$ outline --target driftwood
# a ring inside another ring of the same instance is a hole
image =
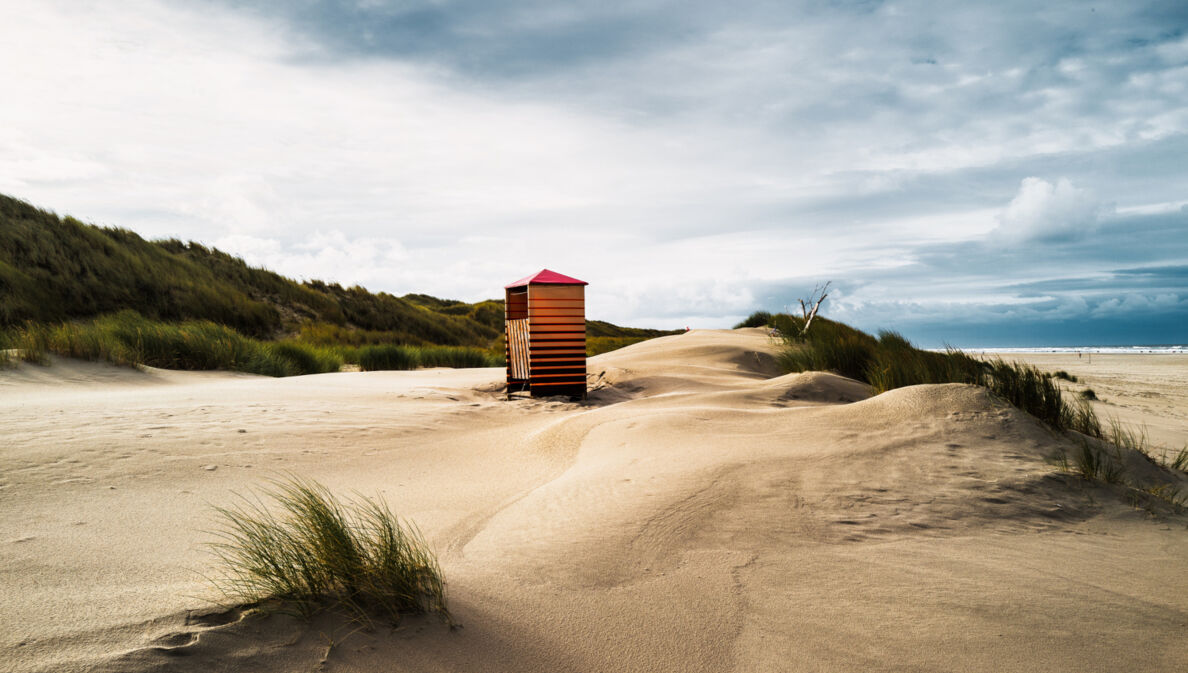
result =
[[[801,331],[801,336],[806,335],[813,319],[817,316],[820,306],[824,302],[828,295],[827,291],[832,281],[827,281],[822,285],[818,284],[814,289],[807,301],[804,299],[798,299],[801,308],[804,321]]]

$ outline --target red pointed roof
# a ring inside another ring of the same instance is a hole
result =
[[[542,269],[541,271],[516,281],[505,286],[505,288],[512,288],[535,284],[589,285],[587,282],[571,277],[546,269]]]

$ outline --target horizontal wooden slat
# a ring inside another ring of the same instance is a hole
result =
[[[584,298],[584,286],[565,286],[557,285],[553,286],[545,285],[533,285],[528,287],[528,294],[529,298]]]
[[[534,371],[533,376],[539,376],[552,374],[569,376],[574,378],[574,380],[584,379],[586,375],[586,371],[584,369],[575,371],[565,370],[545,370],[538,372]]]

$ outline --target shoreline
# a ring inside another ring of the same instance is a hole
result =
[[[1178,345],[1156,346],[1096,346],[1074,347],[1047,346],[1033,347],[993,347],[959,348],[955,349],[970,354],[1009,354],[1013,353],[1022,354],[1101,354],[1118,355],[1135,354],[1158,355],[1188,355],[1188,346]],[[944,352],[948,349],[938,348],[928,349],[934,352]]]

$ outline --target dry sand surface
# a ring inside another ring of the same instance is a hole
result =
[[[1058,473],[1047,458],[1066,441],[978,388],[956,385],[910,387],[871,398],[865,385],[827,374],[776,375],[762,330],[696,331],[659,339],[591,359],[593,393],[588,403],[500,398],[502,370],[347,373],[277,379],[222,373],[142,371],[64,360],[0,371],[0,669],[18,671],[1051,671],[1188,671],[1188,528],[1184,516],[1136,509],[1121,493]],[[440,555],[458,630],[424,616],[366,633],[329,614],[304,624],[286,616],[216,611],[201,599],[213,595],[202,579],[211,508],[283,471],[318,479],[339,493],[379,494],[419,525]],[[1188,439],[1188,359],[1094,357],[1092,367],[1040,362],[1084,377],[1123,418],[1143,419],[1162,440]]]

